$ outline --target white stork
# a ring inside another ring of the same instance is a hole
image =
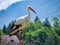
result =
[[[34,12],[36,14],[37,14],[30,6],[28,8],[27,6],[28,14],[27,15],[17,18],[15,22],[14,21],[14,26],[12,30],[12,31],[16,30],[14,33],[18,32],[16,29],[20,28],[19,27],[19,26],[23,28],[21,29],[24,29],[29,21],[30,19],[30,10]],[[9,34],[12,35],[13,33]]]

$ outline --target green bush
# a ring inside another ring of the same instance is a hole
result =
[[[3,33],[3,32],[0,28],[0,35],[4,34]]]

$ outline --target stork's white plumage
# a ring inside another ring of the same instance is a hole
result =
[[[18,26],[22,26],[23,28],[23,30],[28,22],[29,22],[30,18],[30,10],[32,10],[36,15],[36,12],[30,7],[27,8],[28,12],[28,15],[27,15],[17,18],[15,22],[14,21],[14,26],[12,30],[14,30],[21,27]],[[13,34],[12,32],[11,35]]]
[[[25,21],[30,19],[28,15],[26,15],[18,18],[17,18],[15,23],[13,24],[16,25],[20,25],[21,23],[21,25],[25,22],[27,22]]]

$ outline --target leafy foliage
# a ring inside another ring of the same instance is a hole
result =
[[[4,34],[3,33],[3,32],[0,28],[0,35]]]
[[[4,25],[2,30],[3,30],[4,33],[6,33],[6,25]]]
[[[47,17],[43,23],[43,26],[48,27],[50,30],[51,26],[51,25],[49,21],[48,22],[48,18]]]
[[[3,32],[0,28],[0,43],[1,41],[1,35],[3,35]]]
[[[35,19],[34,22],[30,22],[28,25],[24,30],[22,35],[23,37],[22,38],[23,39],[22,41],[23,41],[23,43],[32,42],[36,43],[36,45],[60,45],[60,20],[58,18],[55,17],[53,18],[53,27],[47,17],[44,22],[43,22],[38,18],[38,16]],[[11,30],[11,28],[13,27],[13,22],[10,23],[7,28],[7,26],[5,31],[6,31],[6,34],[9,34]],[[3,29],[5,29],[5,25]],[[4,30],[3,31],[4,31]],[[36,42],[37,42],[37,43]]]

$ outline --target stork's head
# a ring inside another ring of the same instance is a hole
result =
[[[28,10],[30,10],[36,14],[37,14],[35,10],[31,8],[33,7],[29,6],[28,5]]]

